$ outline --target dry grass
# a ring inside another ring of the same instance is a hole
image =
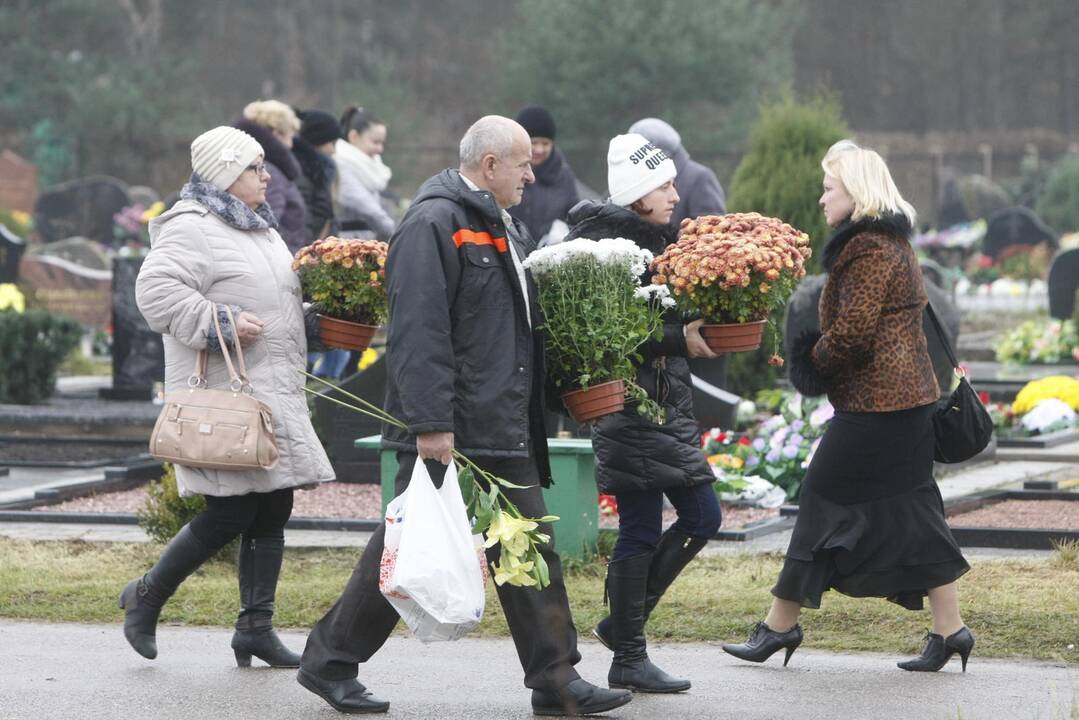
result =
[[[1079,548],[1064,547],[1053,560],[978,561],[960,583],[964,618],[978,636],[978,654],[986,656],[1034,658],[1079,663]],[[59,622],[118,623],[122,616],[115,600],[124,583],[150,567],[160,549],[154,546],[0,540],[0,617]],[[782,558],[776,556],[704,557],[691,565],[660,604],[648,626],[651,639],[666,642],[743,640],[753,623],[764,615]],[[805,612],[806,646],[818,649],[879,651],[899,654],[916,653],[930,622],[928,610],[914,614],[882,600],[858,600],[830,592],[821,610]],[[359,554],[354,548],[287,552],[277,603],[277,622],[281,627],[309,628],[338,597]],[[232,624],[238,601],[234,571],[228,563],[211,562],[189,579],[163,611],[163,623],[225,626]],[[602,565],[575,565],[566,579],[575,621],[583,635],[604,615]],[[492,586],[480,635],[501,636],[508,632]]]

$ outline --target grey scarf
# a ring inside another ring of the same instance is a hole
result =
[[[196,173],[192,173],[188,182],[181,190],[181,199],[196,201],[204,206],[223,221],[239,230],[257,230],[277,228],[278,223],[269,205],[264,203],[254,211],[233,195],[204,180]]]

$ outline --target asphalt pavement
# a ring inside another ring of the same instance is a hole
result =
[[[772,720],[783,718],[806,720],[868,719],[873,720],[1068,720],[1079,717],[1079,666],[980,658],[976,649],[964,675],[956,658],[942,672],[930,674],[907,673],[895,668],[896,657],[876,654],[841,654],[813,651],[811,635],[784,669],[779,656],[760,666],[729,658],[714,644],[667,645],[650,648],[652,659],[667,670],[691,678],[693,689],[678,695],[639,695],[607,718]],[[295,671],[257,667],[235,668],[227,630],[164,626],[158,630],[159,658],[150,662],[138,656],[126,645],[120,625],[98,626],[0,621],[0,717],[4,720],[106,720],[151,718],[155,720],[331,720],[344,717],[295,683]],[[521,673],[511,640],[468,639],[426,646],[411,638],[395,635],[361,672],[361,680],[391,705],[388,717],[481,720],[531,718],[528,692],[521,684]],[[581,640],[581,675],[595,683],[605,680],[610,654],[596,642]],[[303,647],[303,634],[281,633],[287,645],[297,650]]]

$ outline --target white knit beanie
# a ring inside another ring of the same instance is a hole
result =
[[[223,191],[228,189],[240,175],[257,157],[264,156],[263,148],[256,140],[244,131],[226,126],[219,126],[200,135],[192,142],[191,149],[192,169],[204,180],[211,183]]]
[[[676,177],[675,164],[665,152],[641,135],[634,133],[615,136],[610,142],[608,154],[608,183],[611,202],[616,205],[627,206]]]

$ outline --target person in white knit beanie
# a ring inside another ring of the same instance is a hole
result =
[[[676,170],[674,163],[669,157],[666,152],[641,135],[633,133],[616,136],[610,141],[608,155],[608,184],[611,202],[616,205],[627,207],[644,196],[675,178]]]
[[[262,146],[252,137],[244,131],[226,126],[218,126],[198,136],[191,144],[191,160],[193,169],[203,180],[212,184],[221,190],[226,191],[254,161],[264,155]]]

